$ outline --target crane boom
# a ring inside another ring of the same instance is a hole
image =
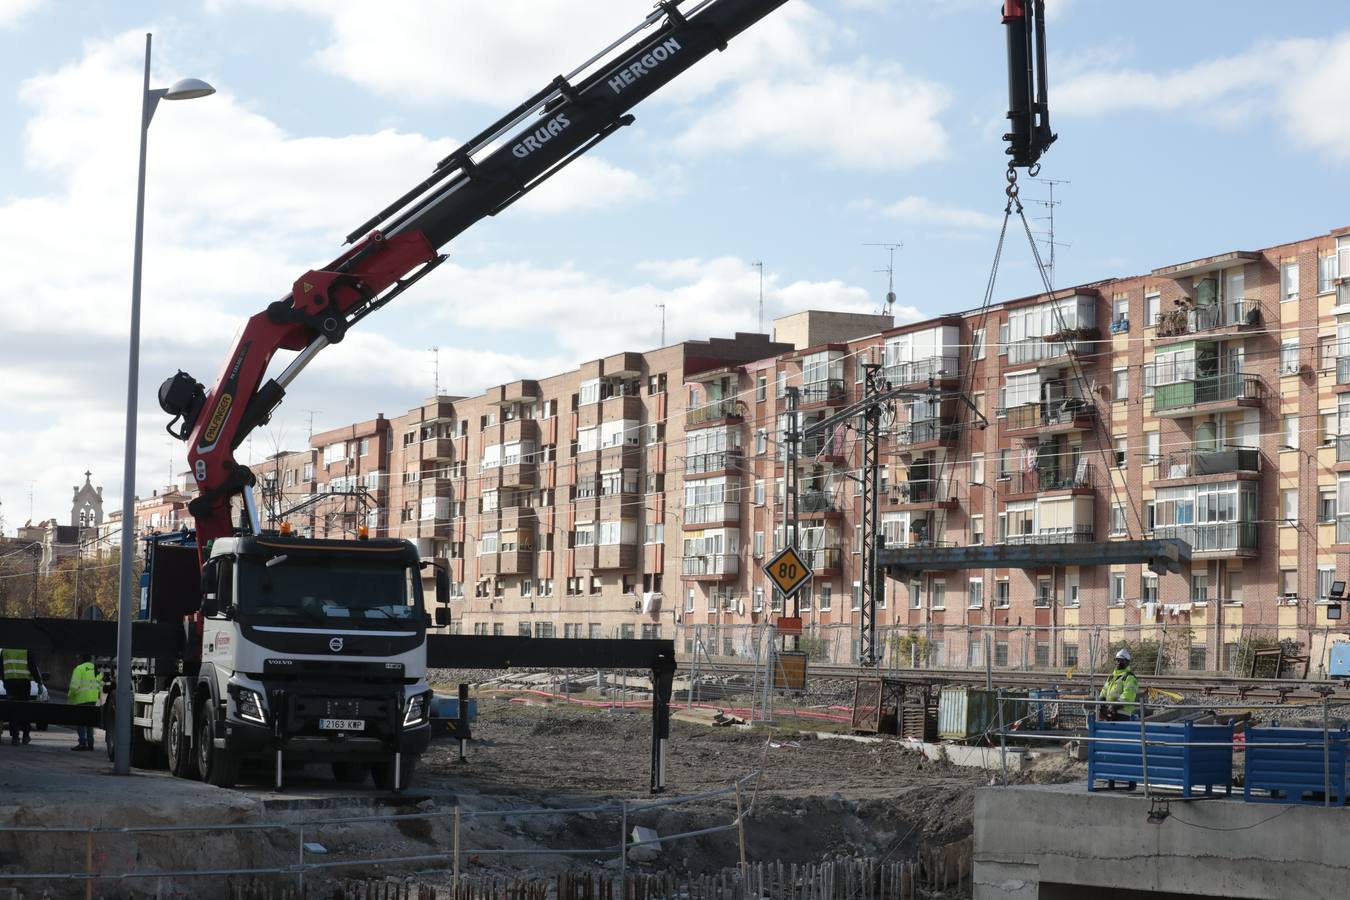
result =
[[[234,451],[254,428],[267,422],[293,380],[323,347],[340,342],[349,328],[424,277],[445,259],[438,249],[484,217],[496,215],[633,119],[630,109],[778,7],[787,0],[702,0],[686,14],[677,0],[663,0],[641,23],[568,75],[558,77],[437,164],[431,175],[346,235],[349,248],[325,267],[303,273],[287,294],[247,320],[210,392],[185,371],[168,378],[159,389],[160,406],[171,416],[168,433],[189,443],[188,461],[199,492],[188,508],[195,520],[202,559],[211,540],[232,534],[230,499],[242,493],[252,531],[259,528],[251,491],[254,473],[234,459]],[[1045,122],[1042,67],[1040,97],[1031,91],[1034,49],[1044,61],[1043,30],[1038,30],[1043,0],[1007,0],[1003,21],[1008,27],[1012,131],[1012,165],[1032,165],[1048,143],[1030,118]],[[280,374],[264,382],[270,361],[279,349],[298,353]]]

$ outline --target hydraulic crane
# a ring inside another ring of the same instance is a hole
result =
[[[677,0],[663,0],[640,24],[566,76],[562,74],[437,164],[432,174],[346,235],[350,248],[325,267],[307,272],[295,280],[289,293],[249,319],[210,391],[182,370],[164,382],[159,391],[160,406],[173,417],[168,432],[190,443],[189,462],[199,493],[190,505],[203,555],[209,541],[234,533],[229,501],[242,494],[250,530],[260,530],[252,489],[255,475],[234,459],[234,451],[252,430],[267,421],[291,383],[322,348],[340,342],[348,329],[426,276],[446,258],[438,249],[481,219],[499,213],[633,119],[631,108],[782,4],[786,0],[704,0],[685,13]],[[1055,138],[1048,125],[1043,0],[1005,0],[1002,19],[1007,31],[1010,131],[1006,136],[1010,167],[1033,167]],[[263,380],[273,355],[284,349],[298,354],[275,379]]]

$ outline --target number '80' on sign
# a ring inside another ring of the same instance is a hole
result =
[[[768,561],[763,567],[763,571],[785,596],[793,594],[812,578],[813,572],[795,548],[788,547]]]

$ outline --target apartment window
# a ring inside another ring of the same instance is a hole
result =
[[[1285,263],[1281,266],[1281,302],[1295,301],[1299,299],[1299,266],[1297,262]]]
[[[1037,579],[1037,587],[1034,604],[1036,607],[1045,608],[1052,606],[1054,597],[1054,591],[1052,578],[1047,577],[1042,577]]]
[[[931,582],[930,593],[930,608],[936,610],[945,609],[946,587],[945,579],[935,579]]]
[[[1316,596],[1319,601],[1324,601],[1328,600],[1330,596],[1332,583],[1336,579],[1334,566],[1326,565],[1319,565],[1317,571],[1317,592]]]
[[[1287,415],[1282,418],[1283,445],[1280,449],[1297,450],[1299,445],[1299,420],[1297,415]]]
[[[1155,463],[1161,460],[1160,443],[1160,432],[1157,431],[1145,432],[1145,444],[1146,462],[1151,463]]]
[[[767,396],[767,376],[761,375],[756,378],[756,400],[762,402],[766,400]]]
[[[347,450],[347,446],[346,442],[337,442],[324,446],[323,459],[324,465],[330,465],[346,458]]]
[[[1337,411],[1324,411],[1318,413],[1318,445],[1323,446],[1329,446],[1334,444],[1338,435],[1339,415]]]
[[[754,486],[754,504],[761,507],[765,505],[766,493],[765,481],[762,479],[756,479]]]
[[[1034,652],[1035,654],[1035,660],[1034,665],[1037,667],[1049,667],[1049,644],[1045,642],[1038,642],[1035,646]]]
[[[1319,490],[1318,505],[1318,521],[1324,523],[1334,522],[1337,514],[1336,488],[1325,488]]]
[[[972,453],[970,459],[970,480],[972,484],[984,484],[984,471],[985,457],[983,453]]]
[[[1127,532],[1125,508],[1123,504],[1119,503],[1113,503],[1111,510],[1111,535],[1123,535]]]
[[[762,612],[764,605],[764,587],[755,586],[752,591],[752,612]]]
[[[1145,293],[1144,298],[1144,316],[1143,327],[1153,327],[1157,324],[1160,308],[1160,293],[1156,291]]]
[[[999,325],[999,355],[1005,355],[1008,351],[1010,325],[1006,322]]]
[[[972,351],[971,356],[973,360],[980,360],[985,358],[986,329],[983,328],[973,329],[972,340]]]
[[[1318,339],[1318,361],[1319,369],[1323,371],[1331,371],[1335,369],[1339,348],[1337,339],[1335,335],[1320,335]]]
[[[767,453],[767,431],[764,429],[757,429],[755,436],[755,451],[756,455],[762,456]]]
[[[1110,601],[1112,606],[1119,607],[1123,607],[1125,602],[1125,574],[1112,572],[1111,575],[1111,588]]]
[[[1078,647],[1076,644],[1064,644],[1062,648],[1062,662],[1065,667],[1070,668],[1076,668],[1079,662]]]
[[[647,523],[644,528],[644,544],[662,544],[665,542],[664,531],[664,523]]]
[[[1010,581],[1006,578],[996,579],[995,586],[995,607],[1002,608],[1006,608],[1010,606]]]
[[[1118,402],[1128,399],[1128,368],[1120,368],[1113,370],[1113,400]]]
[[[993,665],[996,667],[1006,667],[1008,664],[1008,644],[1005,642],[996,642],[994,646],[994,656]]]
[[[1112,325],[1118,327],[1122,323],[1128,322],[1128,296],[1118,296],[1113,298],[1112,303]]]
[[[827,583],[819,585],[818,604],[820,611],[829,611],[832,607],[832,585]]]
[[[984,544],[984,515],[976,515],[971,517],[970,542],[972,546],[980,546]]]
[[[1006,448],[1001,448],[998,452],[998,478],[1009,478],[1011,475],[1011,451]]]
[[[1295,526],[1298,521],[1298,491],[1293,489],[1285,489],[1280,491],[1282,525],[1287,526]]]
[[[1335,281],[1338,276],[1338,259],[1336,254],[1318,257],[1318,293],[1327,293],[1333,291],[1335,287]]]
[[[1193,603],[1207,603],[1209,598],[1209,583],[1208,572],[1204,573],[1192,573],[1191,578],[1191,599]]]
[[[1295,339],[1281,340],[1280,355],[1280,375],[1286,375],[1298,374],[1299,369],[1299,341]]]
[[[1156,369],[1154,363],[1146,363],[1141,368],[1141,395],[1144,397],[1152,397],[1155,391],[1156,373]]]
[[[908,585],[909,605],[910,609],[921,609],[921,591],[919,582],[912,582]]]
[[[1123,437],[1114,440],[1114,450],[1115,464],[1117,468],[1126,468],[1128,463],[1128,456],[1127,439]]]
[[[1076,608],[1080,606],[1080,585],[1078,576],[1066,574],[1065,583],[1066,594],[1065,601],[1065,606],[1069,608]]]
[[[755,531],[753,541],[753,555],[757,558],[763,558],[765,549],[765,533],[762,531]]]
[[[1192,644],[1189,649],[1188,667],[1190,671],[1204,671],[1206,667],[1206,648],[1204,644]]]
[[[667,377],[666,373],[660,373],[655,375],[650,375],[648,379],[648,393],[652,395],[665,393],[667,389]]]
[[[1150,572],[1145,572],[1141,579],[1141,602],[1158,602],[1158,579],[1156,575]]]
[[[968,583],[968,607],[972,609],[982,608],[984,604],[983,580],[979,578],[972,578]]]

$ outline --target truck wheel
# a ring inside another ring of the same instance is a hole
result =
[[[223,788],[232,788],[238,780],[239,770],[239,758],[227,750],[215,748],[215,719],[208,709],[203,709],[197,735],[197,762],[203,780],[212,785]]]
[[[185,728],[186,724],[185,706],[184,697],[180,694],[173,699],[165,729],[164,740],[170,772],[177,777],[196,780],[199,776],[195,755],[190,752]]]
[[[332,763],[332,770],[336,781],[343,784],[356,785],[362,784],[366,780],[368,773],[366,765],[359,762],[337,761]]]
[[[382,790],[394,790],[394,761],[390,760],[370,764],[370,769],[376,788]],[[416,757],[409,755],[403,755],[402,760],[398,791],[404,790],[411,784],[416,765]]]

